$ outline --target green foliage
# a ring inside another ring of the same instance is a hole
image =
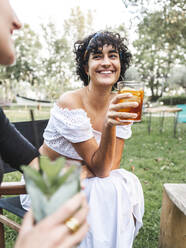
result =
[[[185,95],[181,95],[179,96],[165,96],[158,99],[159,102],[162,102],[166,105],[173,105],[182,104],[186,104],[186,97]]]
[[[40,158],[40,170],[38,171],[30,167],[26,166],[22,167],[26,183],[27,192],[28,192],[31,198],[32,205],[33,211],[36,221],[39,221],[48,215],[56,211],[64,202],[75,194],[80,191],[80,168],[76,165],[67,165],[65,158],[60,158],[52,162],[46,157],[42,156]]]
[[[8,248],[12,248],[14,247],[17,235],[17,232],[14,230],[5,225],[5,239],[6,243],[5,247]],[[5,210],[3,210],[3,213],[5,216],[8,215],[8,218],[13,219],[16,223],[21,224],[21,218]]]
[[[171,69],[169,78],[168,80],[170,88],[177,88],[175,89],[179,88],[180,85],[181,87],[186,89],[186,66],[184,65],[180,65],[182,66],[175,66]]]
[[[43,37],[45,41],[45,55],[41,57],[42,71],[41,76],[42,82],[37,86],[44,94],[46,99],[50,99],[52,102],[54,99],[58,99],[61,94],[65,89],[68,85],[72,74],[69,70],[71,62],[71,53],[69,44],[64,34],[56,29],[56,26],[51,22],[46,25],[41,25]]]
[[[90,11],[88,11],[87,15],[84,15],[79,6],[71,10],[71,13],[69,18],[64,22],[64,32],[57,31],[55,26],[53,23],[49,23],[46,25],[42,25],[43,36],[46,44],[47,55],[42,60],[43,70],[42,78],[43,78],[41,87],[45,87],[45,95],[49,100],[58,99],[61,93],[71,88],[71,84],[76,80],[75,73],[75,68],[73,52],[73,46],[75,41],[84,37],[88,33],[90,32],[92,23],[92,15]]]
[[[34,116],[35,120],[42,120],[49,119],[50,115],[50,108],[48,107],[43,107],[43,105],[41,110],[39,110],[38,111],[37,106],[35,107],[33,106],[28,108],[23,109],[19,109],[19,106],[14,106],[16,107],[10,107],[4,108],[6,114],[11,122],[22,121],[29,121],[30,119],[30,114],[29,109],[32,109],[34,112]]]
[[[122,0],[126,7],[130,6],[131,5],[135,6],[138,5],[143,9],[145,8],[145,10],[149,12],[151,11],[151,7],[154,8],[156,7],[159,8],[162,6],[170,6],[172,8],[180,9],[184,9],[185,5],[185,0],[152,0]]]
[[[141,74],[143,79],[147,82],[147,84],[151,91],[152,96],[158,97],[162,96],[163,92],[167,86],[167,80],[169,76],[171,67],[176,61],[179,63],[183,63],[183,56],[185,48],[184,45],[184,37],[183,32],[176,33],[179,26],[184,30],[186,27],[184,18],[173,24],[169,19],[171,15],[180,16],[179,12],[174,13],[171,11],[168,13],[169,17],[165,16],[164,11],[159,11],[147,15],[139,25],[139,39],[134,42],[134,46],[136,47],[137,51],[135,55],[135,63]]]
[[[54,24],[50,22],[41,26],[41,31],[39,36],[31,29],[29,25],[25,24],[22,30],[16,33],[15,40],[17,59],[15,65],[8,67],[0,67],[0,96],[3,101],[12,101],[18,91],[20,95],[28,96],[29,90],[33,91],[38,99],[50,100],[52,101],[58,99],[61,94],[68,89],[71,89],[73,84],[76,79],[73,51],[73,46],[74,42],[88,34],[92,31],[92,25],[93,19],[91,11],[88,11],[86,15],[81,11],[80,6],[71,10],[70,17],[62,25],[65,27],[58,31],[57,28]]]
[[[22,81],[26,81],[33,85],[35,81],[40,79],[39,78],[38,73],[36,69],[38,67],[37,58],[39,54],[39,52],[41,48],[41,44],[36,33],[32,30],[28,24],[26,24],[20,31],[19,33],[16,33],[15,41],[16,53],[17,54],[16,59],[16,64],[12,66],[6,67],[6,71],[7,77],[17,81],[17,82]]]
[[[39,79],[39,61],[38,63],[39,53],[41,48],[41,44],[36,34],[27,23],[18,33],[15,33],[15,43],[17,59],[15,64],[11,66],[4,67],[0,66],[0,95],[2,91],[2,99],[11,101],[16,93],[23,91],[22,83],[27,81],[30,85],[34,85]]]
[[[148,125],[148,120],[146,116],[142,123],[134,124],[133,129],[133,134],[132,138],[126,141],[125,147],[122,160],[122,167],[130,171],[134,168],[134,172],[141,181],[144,193],[145,203],[145,214],[143,220],[143,226],[138,235],[134,243],[134,248],[158,248],[158,241],[160,230],[160,221],[161,207],[163,184],[166,183],[186,183],[186,177],[185,173],[186,163],[185,161],[186,125],[180,123],[177,128],[177,138],[173,138],[173,129],[174,121],[172,117],[165,118],[163,133],[160,134],[161,119],[157,117],[152,117],[152,130],[150,136],[147,131]]]
[[[26,183],[29,177],[39,189],[45,194],[49,195],[46,183],[44,179],[43,179],[41,174],[37,171],[34,169],[30,167],[25,166],[23,167],[22,168],[25,175],[26,181]]]
[[[186,18],[184,10],[185,2],[184,0],[175,0],[177,1],[165,0],[122,0],[129,9],[131,6],[136,9],[133,19],[135,18],[138,23],[137,29],[138,37],[133,44],[136,49],[136,53],[134,55],[134,63],[142,78],[146,83],[150,90],[152,95],[151,99],[155,100],[162,96],[164,91],[168,86],[168,79],[170,76],[170,71],[173,66],[178,65],[185,65],[185,53],[186,45],[185,41],[186,35]]]
[[[93,18],[91,11],[88,11],[86,15],[84,15],[80,7],[78,5],[76,8],[72,9],[71,10],[70,18],[66,19],[64,24],[65,36],[68,37],[68,40],[71,45],[72,49],[73,47],[74,42],[75,42],[80,39],[84,38],[86,34],[87,35],[94,31],[93,30],[92,26]]]

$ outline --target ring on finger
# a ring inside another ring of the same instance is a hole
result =
[[[73,218],[68,219],[65,223],[65,224],[69,230],[73,233],[74,233],[78,230],[80,226],[79,222],[77,218],[71,217]]]

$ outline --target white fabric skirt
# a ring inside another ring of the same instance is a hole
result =
[[[142,219],[144,212],[144,199],[141,185],[138,179],[134,174],[123,169],[112,170],[109,177],[103,178],[99,178],[97,177],[84,180],[85,192],[90,207],[88,218],[89,226],[89,230],[85,238],[78,247],[81,248],[132,248],[133,241],[139,230],[142,225]],[[134,217],[136,220],[136,225],[134,222]]]
[[[89,230],[85,238],[77,248],[132,248],[133,241],[139,230],[142,225],[142,219],[144,212],[144,199],[141,185],[138,179],[134,174],[123,169],[112,170],[109,177],[101,178],[96,177],[84,180],[85,192],[89,205],[89,212],[88,216]],[[21,195],[21,201],[22,205],[27,211],[30,207],[30,197],[27,195]],[[136,220],[136,225],[134,222],[134,217]]]

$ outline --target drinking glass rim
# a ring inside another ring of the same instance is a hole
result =
[[[144,92],[145,87],[145,83],[140,81],[129,81],[121,80],[123,81],[118,81],[117,84],[116,88],[117,92],[121,90],[123,88],[128,88],[126,87],[133,88],[134,86],[135,90],[143,90]]]
[[[128,81],[123,80],[122,81],[118,81],[117,84],[123,83],[127,84],[131,84],[135,85],[136,84],[137,85],[139,84],[142,85],[140,84],[144,85],[145,83],[141,81],[137,81],[136,79],[136,81],[132,80],[133,81],[126,80]]]

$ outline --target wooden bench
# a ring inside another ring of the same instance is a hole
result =
[[[159,244],[159,248],[186,248],[186,184],[164,184],[163,194],[162,207],[160,223],[160,231]]]

